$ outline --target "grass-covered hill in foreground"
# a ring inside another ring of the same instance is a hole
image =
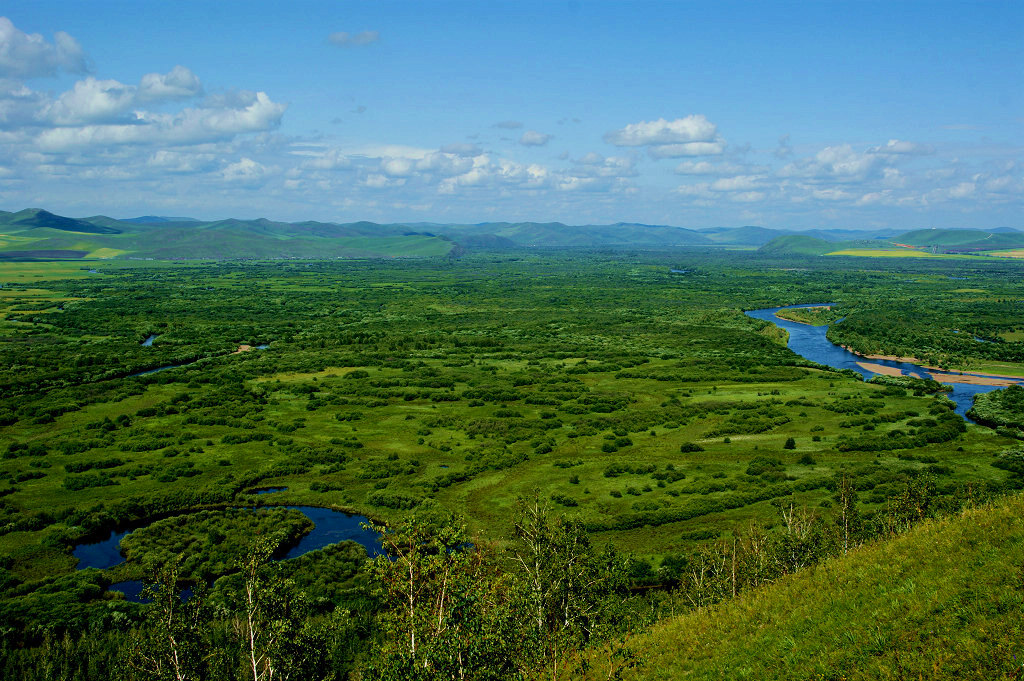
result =
[[[634,679],[1018,679],[1024,671],[1020,642],[1024,636],[1024,498],[1015,495],[992,507],[968,510],[958,517],[926,522],[903,536],[865,546],[727,602],[670,619],[633,638],[627,645],[644,659],[644,664],[624,677]]]

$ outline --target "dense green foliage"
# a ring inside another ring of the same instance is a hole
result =
[[[981,364],[999,346],[1001,362],[1017,356],[1020,286],[1013,263],[937,264],[834,262],[808,270],[807,261],[678,251],[673,254],[562,254],[466,257],[460,260],[103,265],[96,274],[38,265],[2,265],[0,341],[0,618],[9,625],[4,665],[25,670],[61,649],[76,678],[96,678],[116,667],[126,674],[165,674],[167,634],[153,608],[171,609],[181,584],[198,586],[194,609],[179,613],[209,624],[195,641],[204,674],[228,678],[260,677],[237,623],[278,632],[259,654],[301,674],[343,675],[377,659],[375,674],[400,678],[424,662],[441,677],[478,667],[496,677],[572,668],[582,647],[610,644],[615,667],[633,664],[615,638],[669,610],[715,602],[975,498],[1024,487],[1018,459],[1004,453],[1015,441],[959,419],[935,382],[901,377],[870,382],[805,361],[785,348],[785,333],[740,310],[804,302],[835,301],[832,330],[868,352],[895,346],[904,354]],[[405,545],[405,570],[421,570],[425,611],[402,614],[396,559],[365,564],[362,548],[345,545],[266,566],[266,558],[304,533],[307,521],[286,511],[226,510],[268,501],[254,491],[272,486],[274,503],[318,505],[358,511],[389,527],[392,555]],[[113,570],[76,570],[70,547],[114,527],[138,527],[121,546],[127,561]],[[155,607],[127,603],[106,590],[111,582],[160,574]],[[422,526],[410,519],[442,510],[465,517]],[[401,642],[412,629],[431,644],[412,651]],[[436,575],[457,577],[458,591],[437,591]],[[544,554],[547,573],[528,568],[527,556]],[[148,661],[125,659],[119,651],[150,650]],[[577,591],[558,580],[578,569]],[[720,564],[740,565],[724,584]],[[568,622],[567,604],[586,614]],[[889,300],[907,316],[884,313]],[[965,275],[976,300],[964,301]],[[519,499],[535,499],[532,517]],[[540,513],[548,503],[565,515]]]
[[[830,306],[818,306],[814,307],[794,308],[781,310],[775,315],[781,318],[815,326],[822,326],[830,324],[842,318],[843,314],[837,311]]]
[[[1008,387],[1004,390],[976,395],[969,415],[978,422],[995,427],[1002,427],[1024,431],[1024,388],[1014,385]]]

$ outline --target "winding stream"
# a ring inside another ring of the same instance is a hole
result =
[[[380,536],[376,533],[362,528],[361,524],[369,521],[365,516],[353,515],[331,509],[308,506],[283,506],[287,508],[300,511],[313,521],[314,528],[284,555],[283,560],[291,559],[342,541],[355,541],[365,548],[368,556],[373,557],[383,552]],[[79,561],[76,569],[96,568],[108,569],[123,563],[125,559],[120,552],[120,541],[133,530],[149,523],[143,523],[131,529],[119,532],[111,532],[107,538],[96,542],[80,544],[74,548],[73,554]],[[111,584],[110,589],[123,592],[128,600],[139,602],[143,583],[133,580]]]
[[[827,326],[813,326],[783,319],[775,315],[778,310],[832,305],[829,303],[814,303],[745,311],[748,316],[770,322],[789,332],[789,349],[809,360],[839,369],[852,369],[868,379],[878,374],[859,366],[858,361],[899,369],[902,375],[926,378],[931,374],[940,382],[952,387],[952,392],[947,394],[957,405],[955,411],[966,420],[974,422],[965,415],[973,403],[973,399],[976,394],[998,390],[1000,386],[977,385],[944,381],[941,373],[930,371],[916,364],[883,359],[871,359],[862,357],[834,344],[826,338]]]

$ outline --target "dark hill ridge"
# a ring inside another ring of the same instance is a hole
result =
[[[138,224],[158,224],[175,223],[202,222],[193,218],[185,217],[148,216],[140,216],[142,217],[124,219],[123,221]]]
[[[42,209],[27,209],[3,216],[5,222],[27,228],[48,228],[62,231],[101,234],[117,234],[122,231],[113,227],[96,224],[88,221],[59,216]]]

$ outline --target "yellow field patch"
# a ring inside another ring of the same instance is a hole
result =
[[[1024,258],[1024,249],[1011,249],[1013,250],[995,251],[990,251],[985,254],[998,257],[1017,258]]]
[[[825,254],[832,256],[890,257],[915,258],[949,258],[970,257],[968,256],[961,256],[941,254],[933,254],[921,251],[906,249],[895,250],[885,249],[843,249]]]
[[[116,257],[127,253],[128,251],[121,249],[117,249],[104,247],[94,250],[87,255],[88,258],[99,258],[103,259]]]

